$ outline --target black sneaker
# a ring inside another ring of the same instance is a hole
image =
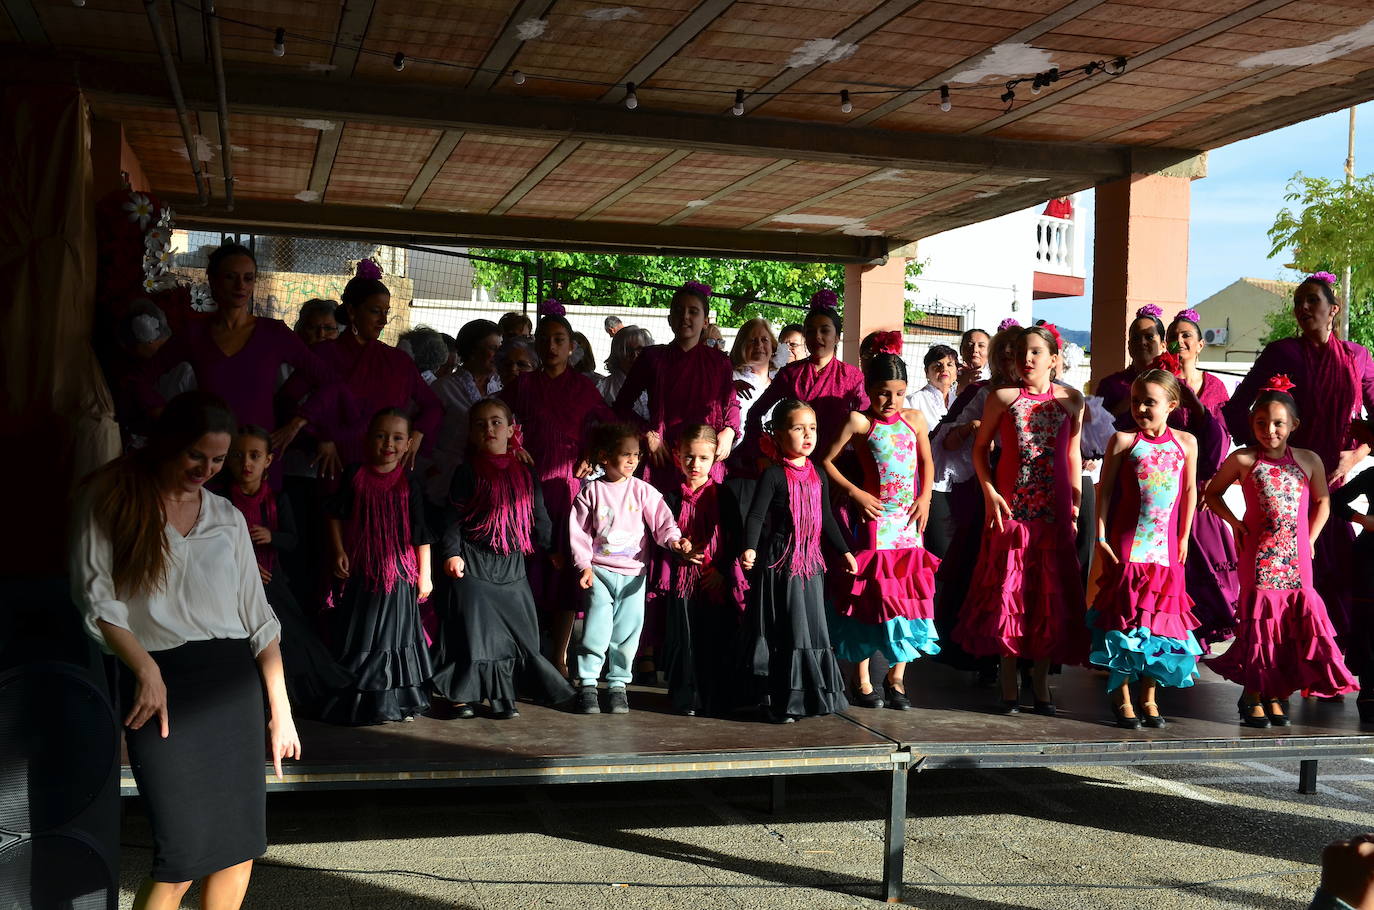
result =
[[[624,687],[613,687],[608,690],[608,711],[612,714],[626,714],[630,711],[626,690]]]
[[[574,705],[575,712],[581,714],[597,714],[601,713],[598,696],[597,686],[585,686],[578,691]]]

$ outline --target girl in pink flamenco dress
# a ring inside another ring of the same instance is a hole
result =
[[[1245,688],[1238,705],[1241,722],[1250,727],[1289,726],[1287,698],[1295,689],[1323,698],[1356,691],[1355,682],[1344,662],[1324,602],[1313,586],[1313,545],[1329,518],[1330,505],[1324,465],[1315,451],[1288,447],[1288,437],[1300,425],[1295,399],[1289,394],[1294,384],[1282,374],[1267,381],[1252,407],[1250,426],[1257,444],[1231,453],[1207,487],[1206,502],[1234,530],[1240,553],[1241,592],[1235,641],[1224,654],[1207,662],[1215,672]],[[1241,483],[1245,501],[1244,520],[1237,518],[1221,497],[1233,483]]]
[[[1047,682],[1051,663],[1082,664],[1089,653],[1084,598],[1075,543],[1076,516],[1081,495],[1081,457],[1079,443],[1084,402],[1077,390],[1051,382],[1058,364],[1059,338],[1051,325],[1025,328],[1016,344],[1022,385],[996,389],[989,395],[974,446],[974,465],[984,494],[987,524],[968,596],[953,635],[970,655],[1001,657],[1002,713],[1020,714],[1017,660],[1030,659],[1035,712],[1049,717],[1056,714]],[[990,449],[995,437],[1002,452],[994,475],[990,460]]]

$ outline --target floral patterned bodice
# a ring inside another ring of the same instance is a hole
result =
[[[1172,563],[1175,549],[1171,542],[1175,539],[1175,511],[1181,486],[1181,480],[1186,461],[1184,450],[1167,429],[1162,436],[1152,440],[1140,434],[1125,455],[1123,468],[1131,468],[1138,491],[1138,511],[1129,556],[1129,562],[1168,565]]]
[[[917,433],[898,415],[890,423],[873,420],[867,441],[877,471],[878,497],[882,504],[882,514],[876,522],[876,549],[905,549],[923,546],[915,524],[909,522],[910,512],[919,495],[919,454]]]
[[[1294,590],[1304,587],[1301,559],[1305,556],[1310,557],[1300,545],[1300,535],[1307,534],[1307,518],[1304,503],[1308,479],[1305,472],[1293,459],[1290,451],[1281,462],[1259,457],[1246,480],[1252,495],[1247,496],[1246,524],[1249,530],[1247,536],[1254,535],[1254,584],[1257,589]]]
[[[1017,399],[1010,404],[1008,416],[1012,423],[1018,456],[1017,469],[1013,488],[1007,498],[1014,519],[1023,521],[1038,520],[1055,522],[1055,479],[1058,436],[1069,419],[1068,411],[1053,397],[1053,390],[1037,395],[1022,390]]]

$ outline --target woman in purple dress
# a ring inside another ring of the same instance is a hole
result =
[[[1374,414],[1374,362],[1364,346],[1337,338],[1334,329],[1341,304],[1335,293],[1335,276],[1321,271],[1304,280],[1294,291],[1294,313],[1300,333],[1298,337],[1276,340],[1267,345],[1222,411],[1236,444],[1246,444],[1250,441],[1249,406],[1268,377],[1285,374],[1297,385],[1293,391],[1302,419],[1290,440],[1292,445],[1316,451],[1327,473],[1327,482],[1333,493],[1371,449],[1354,438],[1351,425],[1362,405],[1366,414]],[[1343,648],[1357,654],[1367,650],[1350,641],[1352,631],[1368,629],[1373,624],[1366,617],[1351,617],[1351,580],[1353,531],[1348,521],[1329,521],[1318,538],[1314,559],[1315,586],[1327,608]],[[1358,663],[1350,669],[1367,678],[1374,674],[1374,667]]]
[[[1129,413],[1132,383],[1159,355],[1165,352],[1166,334],[1161,318],[1163,311],[1158,305],[1150,304],[1137,309],[1135,318],[1128,328],[1127,347],[1131,360],[1126,368],[1103,378],[1097,382],[1093,392],[1103,400],[1103,405],[1116,421],[1117,430],[1133,431],[1134,423]]]
[[[158,391],[158,379],[181,363],[188,363],[195,374],[196,388],[225,400],[238,423],[277,428],[271,435],[273,451],[281,452],[307,423],[332,430],[340,386],[337,374],[309,350],[297,335],[281,320],[255,316],[251,310],[258,269],[252,252],[239,244],[225,244],[209,255],[206,275],[217,310],[210,319],[188,321],[184,328],[171,337],[135,379],[134,390],[140,409],[151,418],[159,414],[167,402]],[[283,365],[292,366],[301,394],[293,402],[314,391],[287,422],[278,426],[274,411],[274,397]],[[282,488],[281,460],[276,461],[267,477],[274,491]]]
[[[1204,346],[1198,314],[1190,308],[1178,312],[1167,328],[1167,343],[1181,363],[1181,405],[1170,415],[1169,425],[1190,432],[1197,442],[1196,488],[1204,489],[1228,454],[1231,442],[1221,410],[1230,398],[1224,385],[1216,376],[1202,371],[1197,365]],[[1201,502],[1190,530],[1189,558],[1184,565],[1186,586],[1194,601],[1193,613],[1201,625],[1194,632],[1206,654],[1212,644],[1233,637],[1240,589],[1236,549],[1230,527]]]

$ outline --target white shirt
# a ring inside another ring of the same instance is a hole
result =
[[[626,374],[617,369],[609,374],[596,380],[597,387],[607,405],[613,406],[627,378]],[[650,417],[648,408],[647,391],[640,394],[640,396],[634,407],[635,412],[643,421],[648,421]]]
[[[496,396],[503,388],[499,377],[494,371],[489,377],[484,389],[479,389],[468,370],[461,368],[435,381],[431,388],[442,403],[444,412],[434,445],[426,463],[417,464],[418,476],[424,478],[426,496],[435,503],[447,503],[453,472],[464,461],[469,432],[469,419],[471,406],[481,399]],[[437,468],[437,473],[429,477],[429,468]]]
[[[945,414],[956,396],[953,383],[947,393],[941,393],[931,382],[924,387],[907,395],[907,406],[920,410],[926,420],[929,430],[933,431]]]
[[[185,538],[169,522],[164,529],[169,545],[165,584],[151,593],[121,599],[112,580],[113,550],[86,500],[76,518],[75,537],[71,558],[71,580],[74,598],[83,614],[86,631],[109,653],[98,619],[130,631],[146,651],[162,651],[193,641],[217,639],[248,639],[256,655],[281,635],[279,622],[266,600],[245,518],[228,500],[202,489],[200,515]]]
[[[736,370],[733,378],[737,381],[742,380],[747,382],[753,387],[753,396],[747,399],[737,392],[737,399],[740,412],[741,428],[747,424],[749,413],[753,406],[759,399],[767,388],[771,381],[771,376],[766,379],[761,377],[749,367],[745,366]]]
[[[972,457],[973,435],[969,436],[960,448],[953,451],[945,449],[942,441],[954,427],[964,425],[976,419],[981,419],[991,385],[981,388],[951,423],[944,424],[931,437],[932,452],[936,470],[932,489],[948,492],[953,484],[965,481],[975,476]]]

